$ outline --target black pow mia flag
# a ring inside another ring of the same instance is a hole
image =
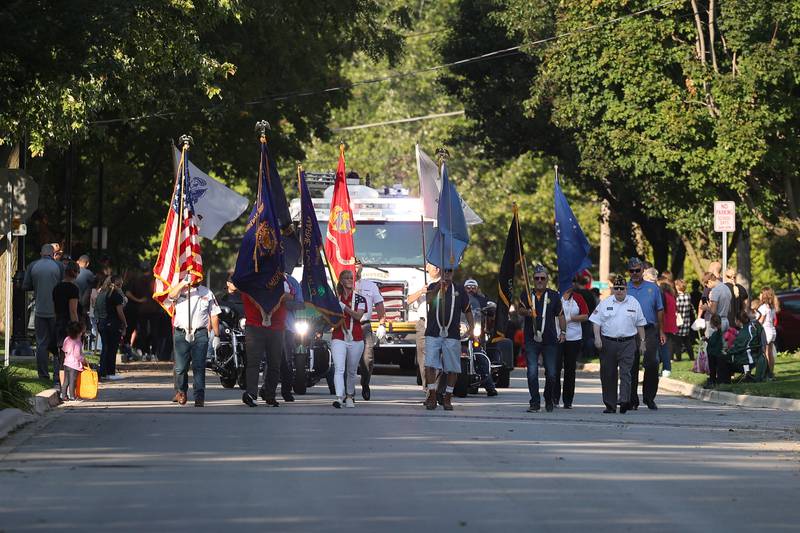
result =
[[[504,253],[498,275],[498,298],[493,338],[504,338],[509,318],[509,310],[514,294],[514,276],[516,267],[519,263],[523,271],[523,276],[525,276],[524,252],[519,228],[518,209],[514,204],[513,218],[509,230]]]

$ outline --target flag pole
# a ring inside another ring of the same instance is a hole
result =
[[[527,271],[527,267],[524,255],[522,251],[521,238],[521,231],[519,221],[519,211],[516,202],[513,202],[513,217],[516,228],[517,243],[519,256],[523,278],[525,284],[528,303],[530,309],[534,309],[531,297],[530,285]]]
[[[185,198],[187,193],[186,186],[186,175],[187,163],[186,159],[190,146],[193,141],[191,136],[184,134],[179,139],[182,151],[181,161],[179,167],[181,183],[180,210],[180,223],[183,224]],[[186,336],[188,337],[186,342],[191,342],[193,338],[191,319],[191,269],[188,273],[189,283],[187,293],[187,306],[188,318]],[[180,261],[176,261],[176,269],[180,269]],[[180,239],[182,235],[182,230],[178,234]]]

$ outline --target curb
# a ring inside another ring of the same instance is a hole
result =
[[[173,367],[173,362],[169,361],[156,361],[154,362],[141,362],[119,363],[116,365],[116,369],[123,372],[138,371],[171,371]]]
[[[59,404],[57,389],[48,389],[39,393],[30,400],[35,414],[27,413],[15,408],[11,408],[0,410],[0,439],[4,438],[17,429],[36,420],[37,416],[41,416],[46,412]]]
[[[800,411],[800,400],[788,398],[758,396],[738,394],[710,389],[705,389],[698,385],[694,385],[670,378],[659,378],[659,388],[705,402],[754,408],[767,408],[794,411]],[[580,367],[582,371],[590,373],[599,373],[600,364],[595,363],[587,363]]]

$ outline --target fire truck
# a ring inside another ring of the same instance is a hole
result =
[[[424,303],[420,308],[419,302],[408,304],[408,295],[424,287],[423,231],[426,243],[432,239],[434,231],[432,220],[423,220],[420,198],[411,197],[408,190],[398,185],[378,189],[363,185],[355,180],[347,181],[356,228],[354,242],[356,254],[363,262],[362,278],[374,281],[378,286],[384,299],[387,323],[385,337],[375,348],[375,362],[379,364],[396,364],[405,370],[414,370],[416,366],[416,323],[425,313]],[[313,197],[313,203],[323,239],[326,234],[333,187],[333,175],[306,172],[306,179]],[[293,199],[289,205],[293,220],[300,221],[300,199]],[[296,266],[292,274],[298,281],[302,276],[302,266]],[[373,313],[373,329],[378,325]]]

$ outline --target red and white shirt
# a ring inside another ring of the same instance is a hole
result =
[[[332,335],[332,339],[343,340],[348,340],[347,338],[349,335],[352,341],[363,341],[363,333],[361,324],[346,313],[344,313],[344,319],[341,325],[333,330]],[[368,308],[367,299],[357,293],[352,293],[351,298],[345,299],[340,295],[340,305],[344,311],[345,305],[355,311],[362,311],[366,314]]]

